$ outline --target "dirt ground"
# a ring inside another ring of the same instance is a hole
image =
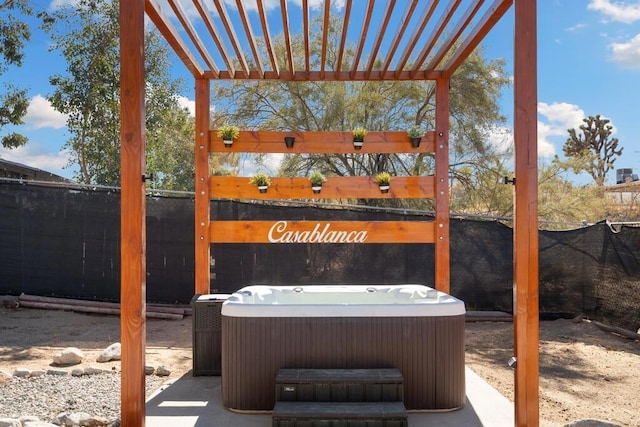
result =
[[[542,426],[561,426],[571,421],[592,418],[629,426],[640,426],[640,342],[627,339],[603,331],[586,321],[557,320],[540,322],[540,417]],[[17,368],[47,369],[50,365],[53,355],[62,348],[73,346],[82,349],[85,354],[85,366],[98,365],[119,370],[119,362],[96,364],[95,359],[110,343],[119,342],[119,317],[25,308],[0,308],[0,370],[10,374]],[[469,367],[510,400],[514,398],[514,372],[506,363],[513,354],[513,324],[502,322],[482,322],[466,324],[466,362]],[[147,348],[146,363],[153,366],[165,365],[172,370],[171,378],[177,378],[192,369],[192,337],[190,316],[181,320],[147,320],[146,337]]]

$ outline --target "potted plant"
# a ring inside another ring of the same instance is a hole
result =
[[[411,140],[413,148],[414,147],[415,148],[419,147],[421,140],[425,133],[424,129],[418,126],[413,126],[407,130],[407,133]]]
[[[253,185],[256,185],[261,193],[266,193],[268,188],[271,184],[270,176],[263,172],[259,172],[252,176],[249,182]]]
[[[311,181],[312,191],[316,194],[321,192],[322,186],[323,183],[326,182],[326,177],[320,172],[316,170],[317,171],[313,171],[309,177],[309,180]]]
[[[365,135],[367,134],[367,130],[364,128],[356,128],[352,130],[353,138],[353,144],[356,149],[361,149],[363,144]]]
[[[387,172],[379,172],[375,177],[375,179],[379,186],[381,192],[384,193],[388,193],[390,185],[391,175]]]
[[[238,138],[239,134],[239,128],[235,126],[231,125],[225,125],[218,129],[218,137],[222,138],[224,143],[225,147],[231,147],[234,140]]]
[[[292,148],[294,144],[295,140],[295,137],[293,136],[286,136],[284,137],[285,143],[287,148]]]

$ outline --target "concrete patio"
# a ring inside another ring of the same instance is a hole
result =
[[[270,413],[250,414],[237,413],[224,408],[221,401],[221,377],[207,376],[193,377],[190,372],[165,385],[147,400],[146,409],[146,425],[153,427],[202,427],[223,426],[246,427],[271,427],[271,417]],[[505,427],[514,425],[514,405],[467,367],[466,372],[466,405],[459,410],[448,412],[409,412],[409,427],[432,426],[471,427],[478,426]]]

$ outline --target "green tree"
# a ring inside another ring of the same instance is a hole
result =
[[[10,66],[21,67],[24,56],[24,44],[30,40],[31,33],[29,26],[24,22],[20,20],[20,15],[24,16],[32,14],[32,10],[27,0],[0,0],[0,75],[6,72]],[[5,126],[23,124],[22,119],[27,112],[28,102],[26,89],[21,89],[14,85],[4,82],[0,91],[0,132]],[[17,132],[10,132],[6,134],[0,133],[3,148],[15,148],[23,145],[27,142],[27,138]]]
[[[68,115],[67,126],[71,136],[65,145],[73,154],[72,162],[80,167],[76,178],[81,182],[118,186],[120,179],[119,30],[119,9],[117,1],[103,0],[81,0],[72,6],[63,7],[50,13],[41,13],[43,27],[51,36],[54,43],[50,50],[59,50],[67,62],[67,74],[50,76],[50,83],[57,88],[48,98],[56,110]],[[148,185],[186,191],[193,188],[193,143],[195,136],[193,117],[179,105],[177,96],[184,82],[170,78],[168,71],[171,65],[170,53],[156,32],[149,30],[145,32],[146,118],[146,148],[148,172],[158,178]]]
[[[608,213],[607,201],[604,195],[603,188],[595,185],[577,185],[570,180],[566,176],[571,166],[571,162],[562,162],[556,157],[551,163],[539,165],[538,192],[539,219],[548,223],[543,228],[552,229],[567,229],[567,223],[576,224],[586,221],[590,223],[594,223],[606,218]]]
[[[610,138],[613,128],[609,119],[603,118],[599,115],[583,118],[584,125],[579,126],[579,132],[575,129],[568,129],[569,137],[564,144],[563,149],[565,155],[574,159],[575,161],[572,167],[575,173],[579,173],[584,170],[592,177],[598,186],[604,186],[607,173],[611,170],[617,157],[621,155],[623,147],[618,148],[619,142],[617,138]]]
[[[216,112],[227,122],[232,122],[259,129],[315,131],[348,131],[362,126],[370,131],[405,130],[414,125],[433,130],[435,121],[435,83],[431,81],[381,82],[282,82],[258,81],[218,85],[215,98],[223,101]],[[451,118],[451,152],[456,164],[462,165],[473,154],[487,151],[486,129],[505,121],[497,103],[500,90],[510,82],[502,60],[486,61],[480,48],[473,53],[452,78],[450,96]],[[372,176],[382,171],[388,171],[393,175],[424,175],[433,173],[433,157],[425,154],[319,154],[286,156],[279,173],[290,176],[306,175],[312,170],[317,169],[328,175],[340,176],[365,175]],[[333,51],[341,34],[340,24],[332,20],[330,24],[327,68],[337,69],[337,52]],[[311,58],[317,62],[321,56],[320,23],[315,21],[312,30]],[[304,40],[296,37],[293,42],[294,57],[304,49]],[[348,48],[345,52],[342,68],[346,70],[354,54],[354,49]],[[283,41],[280,37],[275,43],[279,58],[286,58]],[[286,68],[286,64],[280,64],[280,68]]]

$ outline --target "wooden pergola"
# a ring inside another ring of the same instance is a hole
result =
[[[518,362],[515,372],[515,425],[536,426],[539,422],[537,155],[537,101],[536,0],[431,0],[345,0],[344,8],[332,8],[331,0],[287,2],[283,0],[272,10],[266,10],[266,0],[236,0],[232,7],[229,0],[132,0],[120,1],[121,84],[121,326],[122,354],[121,423],[126,426],[142,426],[145,418],[145,278],[146,274],[145,187],[145,95],[144,38],[145,16],[151,20],[193,76],[195,83],[196,123],[195,146],[195,293],[209,294],[209,260],[211,243],[268,241],[262,237],[273,222],[211,222],[209,208],[211,197],[246,198],[312,198],[306,178],[275,178],[268,195],[260,195],[242,178],[209,176],[209,156],[211,152],[345,153],[354,151],[350,132],[299,132],[243,131],[232,148],[225,147],[210,127],[210,83],[217,80],[328,81],[377,81],[432,80],[436,83],[436,129],[425,136],[419,148],[412,148],[404,132],[371,132],[361,153],[432,152],[437,163],[433,177],[396,177],[390,194],[381,194],[369,177],[331,178],[323,187],[322,197],[368,197],[433,198],[437,204],[434,222],[331,223],[346,230],[364,226],[372,238],[369,242],[421,242],[435,244],[435,287],[449,292],[449,200],[448,196],[449,82],[452,75],[512,5],[515,9],[514,90],[515,185],[514,244],[514,352]],[[337,16],[342,23],[341,37],[336,47],[328,37],[328,22]],[[284,34],[285,57],[277,57],[272,31]],[[312,19],[320,19],[322,26],[321,40],[310,40]],[[305,52],[294,56],[292,37],[298,33],[302,38]],[[352,62],[343,61],[348,40],[357,40]],[[285,148],[284,135],[297,137],[293,148]],[[329,67],[329,52],[337,52],[336,67]],[[320,42],[321,55],[313,55],[309,46]]]

